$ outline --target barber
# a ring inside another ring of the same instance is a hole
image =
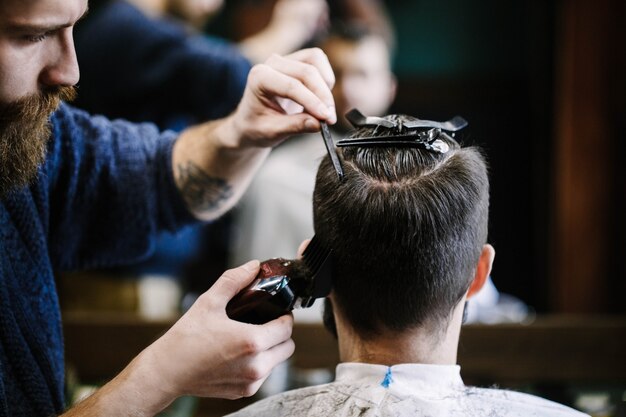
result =
[[[243,97],[235,112],[224,119],[193,127],[179,134],[158,131],[150,124],[137,125],[88,115],[59,101],[71,99],[79,76],[71,29],[87,9],[87,0],[3,0],[0,9],[0,417],[21,415],[36,416],[58,415],[65,411],[63,393],[64,376],[62,330],[54,277],[56,270],[109,266],[136,260],[147,255],[159,230],[179,228],[193,221],[216,219],[235,204],[272,147],[294,133],[318,131],[321,119],[333,124],[336,120],[331,89],[335,79],[324,53],[315,49],[299,51],[286,57],[274,56],[251,70]],[[253,261],[226,272],[169,331],[138,355],[119,375],[63,416],[153,416],[182,394],[233,399],[254,394],[274,366],[293,354],[292,317],[285,316],[263,325],[251,325],[229,320],[224,307],[237,292],[251,282],[259,269],[259,262]]]

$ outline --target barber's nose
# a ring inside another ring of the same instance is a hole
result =
[[[72,86],[78,83],[80,75],[71,29],[68,29],[67,33],[59,34],[58,43],[54,45],[55,49],[50,51],[49,62],[42,72],[40,78],[40,82],[46,86]]]

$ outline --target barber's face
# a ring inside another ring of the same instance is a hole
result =
[[[333,93],[338,114],[343,125],[349,123],[343,119],[343,115],[353,108],[357,108],[364,114],[370,116],[384,115],[395,96],[395,80],[390,68],[390,59],[388,49],[382,39],[375,37],[368,37],[356,43],[335,38],[330,39],[323,48],[328,57],[336,76],[336,82]]]
[[[45,144],[49,136],[48,118],[62,99],[70,99],[73,93],[72,88],[78,81],[79,75],[72,35],[73,26],[87,9],[87,0],[1,0],[0,5],[0,196],[4,196],[9,189],[27,184],[36,172],[37,166],[43,161]]]

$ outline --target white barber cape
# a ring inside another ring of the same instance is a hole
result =
[[[461,417],[475,416],[522,417],[582,417],[587,415],[557,403],[527,394],[503,390],[466,387],[460,377],[460,367],[456,365],[439,365],[405,364],[390,366],[356,363],[341,363],[336,368],[336,380],[332,383],[290,391],[267,398],[230,415],[232,417],[277,417],[281,416],[324,417],[334,416],[351,417],[396,416]]]

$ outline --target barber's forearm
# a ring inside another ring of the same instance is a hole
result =
[[[269,149],[250,146],[244,147],[240,145],[236,128],[231,117],[193,127],[184,131],[174,146],[172,166],[176,183],[188,207],[201,220],[212,220],[222,215],[235,205],[249,184],[253,176],[269,153]]]
[[[69,410],[60,417],[103,417],[107,416],[126,417],[152,417],[167,407],[178,396],[168,390],[153,373],[154,370],[149,368],[150,365],[143,352],[134,360],[117,376],[93,394]]]

